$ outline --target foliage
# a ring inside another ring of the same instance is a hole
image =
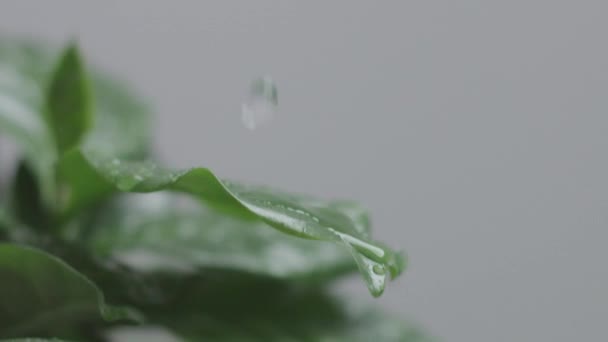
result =
[[[126,325],[161,326],[185,341],[427,341],[417,328],[336,295],[330,286],[331,281],[358,270],[373,297],[381,295],[390,278],[396,278],[406,266],[404,256],[372,238],[368,213],[353,201],[325,200],[222,179],[205,167],[176,171],[161,165],[150,150],[149,111],[128,89],[100,72],[90,71],[74,43],[60,52],[36,42],[0,39],[0,133],[15,141],[23,156],[9,183],[2,186],[0,196],[0,338],[36,341],[40,338],[72,340],[107,340],[107,330]]]

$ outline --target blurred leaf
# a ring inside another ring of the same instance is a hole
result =
[[[0,342],[67,342],[66,340],[62,340],[54,338],[19,338],[17,339],[1,339]]]
[[[59,50],[31,40],[0,37],[0,134],[6,134],[15,141],[20,148],[39,181],[45,201],[52,204],[55,199],[54,164],[58,156],[53,139],[54,133],[69,141],[74,140],[72,129],[65,131],[58,125],[54,131],[47,125],[45,93],[52,77]],[[149,111],[133,94],[121,84],[100,73],[93,71],[90,76],[92,89],[96,99],[92,108],[96,118],[92,128],[84,138],[83,144],[112,155],[124,157],[141,157],[147,155],[150,146]],[[65,74],[83,74],[74,58],[67,58]],[[62,119],[61,124],[70,125],[75,124]],[[82,128],[87,124],[85,119],[78,126]],[[83,99],[69,99],[78,104]],[[53,99],[47,102],[59,102]],[[74,56],[68,52],[67,56]],[[70,93],[65,95],[79,95]],[[65,96],[62,103],[66,103]],[[67,146],[72,144],[63,143]]]
[[[418,328],[375,310],[370,309],[359,304],[339,299],[318,288],[294,285],[265,278],[238,274],[219,274],[203,275],[198,281],[194,280],[181,290],[179,298],[174,301],[173,306],[160,308],[156,311],[148,309],[149,323],[166,326],[177,335],[187,341],[258,341],[273,342],[296,341],[332,341],[365,342],[375,341],[390,342],[416,342],[431,341]]]
[[[42,251],[28,247],[10,244],[0,244],[0,314],[0,338],[16,337],[26,335],[53,336],[69,329],[77,324],[93,320],[132,320],[138,317],[127,309],[109,306],[105,304],[103,295],[93,283],[59,259]]]
[[[9,221],[8,220],[6,212],[5,214],[5,209],[0,206],[0,243],[7,240],[8,238]]]
[[[53,164],[56,158],[56,152],[52,137],[43,116],[43,96],[46,78],[46,69],[51,59],[42,62],[38,53],[28,44],[23,45],[0,39],[0,134],[8,134],[17,144],[40,181],[45,198],[50,201],[54,191]]]
[[[70,45],[64,50],[57,66],[52,75],[46,99],[48,114],[47,120],[60,153],[73,147],[77,146],[90,127],[93,119],[91,108],[91,100],[88,82],[80,55],[75,45]]]
[[[149,155],[151,147],[151,126],[149,122],[151,115],[151,109],[141,100],[139,95],[135,93],[124,84],[113,78],[108,74],[92,71],[92,84],[94,99],[95,122],[93,128],[87,136],[83,145],[109,155],[118,156],[122,158],[141,158]]]
[[[122,196],[95,214],[92,224],[83,226],[85,239],[81,242],[102,259],[113,258],[135,270],[148,272],[152,271],[196,273],[203,269],[230,269],[282,278],[309,280],[335,278],[356,269],[347,251],[330,244],[301,239],[267,228],[263,222],[228,217],[213,210],[205,210],[195,203],[187,203],[184,197],[165,193]]]
[[[42,201],[39,184],[31,169],[25,162],[21,161],[18,165],[12,184],[10,199],[8,204],[12,215],[19,221],[33,228],[38,228],[48,225],[48,221],[50,216]]]
[[[49,85],[61,51],[55,47],[33,40],[0,36],[0,98],[9,101],[5,111],[1,110],[0,118],[5,117],[7,125],[18,126],[20,131],[38,133],[30,129],[35,125],[44,128],[44,116],[45,92]],[[149,122],[151,109],[141,101],[140,96],[107,73],[92,69],[87,72],[80,70],[86,77],[90,77],[90,84],[94,98],[91,109],[95,116],[92,129],[86,137],[85,146],[92,146],[105,153],[122,157],[142,156],[149,153],[151,133]],[[69,64],[72,68],[78,65]],[[17,110],[23,107],[28,110]]]
[[[342,202],[323,201],[303,196],[289,194],[262,187],[253,187],[219,180],[209,169],[199,168],[174,172],[163,169],[150,162],[135,162],[125,161],[114,158],[104,158],[94,154],[74,150],[67,153],[60,163],[60,177],[68,186],[70,192],[68,208],[78,208],[94,202],[105,194],[118,191],[127,192],[152,192],[166,190],[186,193],[205,201],[211,205],[233,215],[262,220],[271,226],[289,234],[307,239],[328,241],[347,246],[355,259],[371,293],[375,296],[381,295],[385,287],[387,276],[397,277],[405,267],[405,260],[403,256],[371,239],[363,210],[352,204],[346,205]]]

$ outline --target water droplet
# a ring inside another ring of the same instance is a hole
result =
[[[384,275],[386,272],[385,268],[383,266],[379,265],[375,265],[372,267],[372,271],[376,274],[380,275]]]
[[[246,128],[253,130],[262,125],[266,124],[272,120],[276,113],[278,105],[278,91],[275,82],[269,76],[266,76],[255,79],[251,84],[248,97],[245,103],[242,104],[241,114],[242,116],[242,121]]]

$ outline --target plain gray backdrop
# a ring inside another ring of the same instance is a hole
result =
[[[60,43],[76,36],[89,59],[124,77],[157,105],[157,146],[166,160],[177,166],[206,165],[225,176],[323,196],[358,199],[372,210],[377,237],[407,250],[411,263],[408,272],[375,303],[423,324],[445,341],[608,341],[608,230],[608,2],[544,0],[274,1],[23,1],[1,1],[0,6],[0,29],[4,32],[30,33]],[[240,107],[251,78],[270,73],[279,84],[280,112],[270,125],[250,133],[240,122]],[[361,282],[354,282],[345,289],[371,302]]]

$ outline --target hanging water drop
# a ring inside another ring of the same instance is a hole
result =
[[[253,130],[262,125],[266,124],[272,120],[276,113],[278,105],[278,91],[275,83],[268,75],[254,80],[251,84],[248,97],[246,101],[242,106],[242,121],[246,128]]]
[[[379,265],[374,265],[372,268],[372,270],[375,274],[380,275],[384,275],[386,272],[385,268],[383,266]]]

